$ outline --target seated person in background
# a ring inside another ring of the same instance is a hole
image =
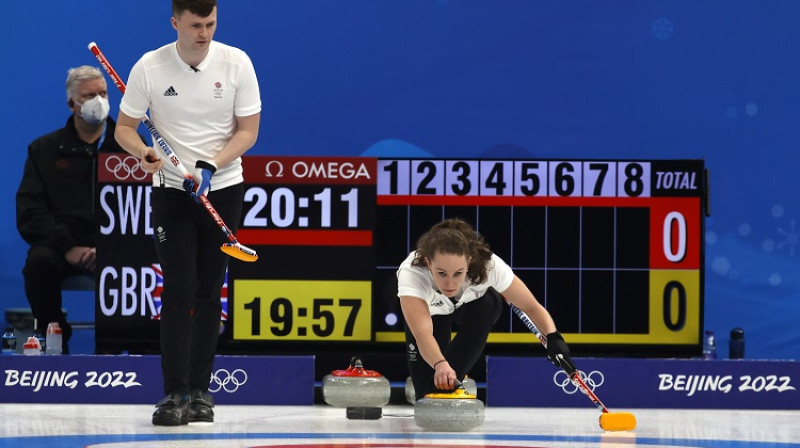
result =
[[[44,333],[49,322],[59,322],[63,332],[63,352],[68,353],[67,343],[73,331],[62,311],[61,281],[69,275],[93,273],[95,269],[95,207],[98,152],[124,152],[114,139],[115,122],[108,117],[109,107],[106,82],[103,73],[96,67],[82,66],[69,70],[66,82],[67,105],[72,112],[64,127],[36,139],[30,144],[22,178],[16,196],[16,214],[18,231],[30,247],[23,270],[25,291],[38,327],[34,331]]]
[[[528,288],[502,259],[492,252],[482,236],[468,223],[459,219],[447,219],[435,225],[418,240],[416,248],[401,264],[398,271],[398,294],[405,323],[405,332],[407,360],[417,400],[429,393],[454,389],[456,380],[462,382],[483,353],[490,331],[501,315],[504,300],[516,306],[527,314],[547,337],[547,357],[556,367],[563,367],[562,362],[570,362],[570,351],[547,310],[540,304]],[[456,335],[450,340],[454,324],[459,325]]]

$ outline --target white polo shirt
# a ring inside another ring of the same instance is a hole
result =
[[[483,284],[472,284],[469,279],[465,279],[464,283],[454,299],[458,299],[455,304],[446,296],[437,290],[430,271],[424,266],[420,267],[411,265],[416,256],[415,250],[402,262],[397,272],[398,284],[398,297],[406,296],[417,297],[427,302],[431,315],[446,315],[451,314],[458,308],[483,296],[489,287],[492,287],[500,293],[504,292],[511,284],[514,278],[514,274],[511,268],[498,256],[493,254],[487,266],[487,277]]]
[[[207,57],[196,67],[197,72],[179,58],[175,42],[144,54],[131,70],[125,93],[121,101],[120,110],[127,115],[136,118],[142,117],[150,110],[150,119],[176,154],[189,173],[193,173],[196,160],[208,160],[219,153],[232,136],[236,128],[236,117],[250,116],[260,112],[261,104],[259,88],[253,64],[244,51],[212,40]],[[241,158],[219,168],[212,179],[211,190],[221,189],[243,182]],[[165,160],[163,171],[167,187],[182,189],[183,177],[178,169]],[[153,176],[153,182],[157,187],[159,176]]]

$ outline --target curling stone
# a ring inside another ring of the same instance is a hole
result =
[[[485,416],[484,404],[473,395],[466,391],[463,384],[459,384],[455,391],[444,393],[431,393],[416,401],[414,408],[414,419],[416,424],[425,430],[455,432],[468,431],[482,424]]]
[[[408,403],[413,404],[415,403],[415,388],[412,380],[410,376],[406,379],[405,388],[405,397]]]
[[[323,400],[330,405],[340,407],[380,407],[389,403],[391,391],[390,382],[375,370],[368,370],[364,368],[361,359],[353,358],[347,370],[335,370],[323,378],[322,387]]]
[[[415,388],[412,380],[410,376],[406,379],[405,388],[405,397],[408,403],[415,404],[416,399]],[[466,375],[462,383],[465,389],[469,394],[477,396],[477,389],[478,389],[476,381]]]

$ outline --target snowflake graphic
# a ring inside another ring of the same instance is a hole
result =
[[[674,23],[670,20],[665,17],[660,17],[652,22],[652,27],[651,31],[654,37],[661,41],[664,41],[670,38],[674,33]]]
[[[788,246],[790,252],[790,256],[793,257],[795,256],[795,247],[800,246],[800,235],[796,227],[796,222],[793,218],[790,222],[790,229],[787,231],[781,228],[777,229],[780,234],[784,236],[784,241],[778,243],[778,247],[781,248]]]

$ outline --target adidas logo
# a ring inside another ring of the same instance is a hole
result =
[[[163,93],[163,96],[178,96],[178,94],[175,89],[171,86]]]

